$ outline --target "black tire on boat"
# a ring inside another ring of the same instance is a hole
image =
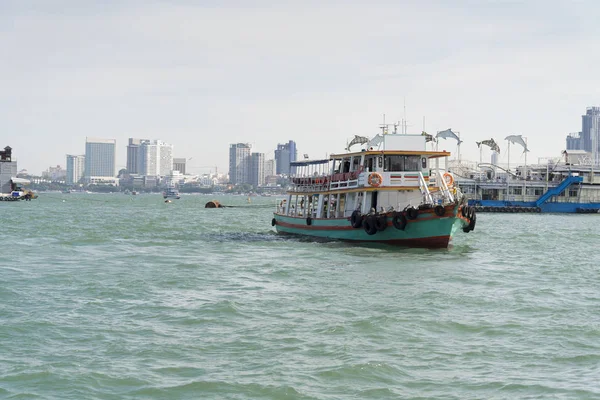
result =
[[[445,208],[441,205],[436,205],[434,209],[435,214],[440,217],[444,216],[445,212]]]
[[[541,207],[536,207],[535,210],[535,212],[540,213],[541,213],[542,209],[541,211]]]
[[[376,217],[374,216],[368,216],[363,222],[363,227],[365,231],[368,235],[372,235],[376,233],[377,232],[376,221]]]
[[[469,225],[463,228],[463,232],[467,233],[473,230],[474,230],[476,222],[476,212],[473,210],[469,218]]]
[[[418,211],[417,209],[413,207],[409,207],[406,211],[406,215],[408,219],[412,220],[416,219],[418,215]]]
[[[380,215],[375,218],[375,224],[377,231],[384,231],[387,227],[387,216],[385,215]]]
[[[306,223],[308,226],[312,225],[312,220],[311,216],[308,216],[306,219]]]
[[[362,216],[360,212],[361,211],[355,210],[352,214],[350,219],[351,225],[354,228],[360,228],[362,224]]]
[[[271,225],[274,226],[278,223],[277,222],[275,218],[273,218],[271,222]]]
[[[399,212],[395,212],[393,217],[392,219],[392,223],[396,229],[401,230],[405,230],[407,224],[407,220],[404,214]]]

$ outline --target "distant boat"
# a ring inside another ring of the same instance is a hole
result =
[[[163,198],[167,199],[172,198],[176,199],[180,199],[180,196],[178,190],[174,187],[172,186],[168,188],[163,192]]]

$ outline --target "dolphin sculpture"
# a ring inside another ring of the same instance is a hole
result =
[[[524,152],[529,152],[529,150],[527,147],[527,145],[524,140],[522,136],[523,135],[510,135],[505,138],[505,139],[514,144],[516,144],[515,143],[520,145],[524,148]]]
[[[436,138],[441,138],[439,137],[446,139],[451,138],[457,140],[459,146],[462,142],[462,140],[450,129],[446,129],[448,130],[442,131],[437,133]]]

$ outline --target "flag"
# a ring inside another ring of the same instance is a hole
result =
[[[426,137],[426,142],[431,142],[431,141],[435,142],[436,141],[434,137],[430,134],[428,134],[424,131],[423,130],[421,135]]]

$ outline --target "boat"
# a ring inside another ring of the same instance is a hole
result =
[[[178,191],[174,186],[169,186],[163,193],[163,198],[167,199],[171,198],[176,199],[180,199],[180,195]]]
[[[449,158],[450,153],[445,151],[427,151],[427,136],[391,133],[384,132],[371,138],[356,136],[346,148],[346,152],[332,155],[326,159],[296,161],[291,163],[290,185],[285,198],[277,204],[271,223],[278,233],[363,243],[381,243],[400,246],[434,248],[448,248],[455,231],[471,232],[476,226],[476,210],[466,204],[466,200],[455,184],[453,175],[440,167],[441,163]],[[351,147],[357,144],[362,145],[360,150],[352,152]]]
[[[10,192],[8,193],[0,193],[0,201],[19,201],[21,200],[28,201],[39,198],[37,194],[30,190],[21,187],[30,183],[30,181],[26,179],[21,178],[11,177],[10,182],[9,180]]]

